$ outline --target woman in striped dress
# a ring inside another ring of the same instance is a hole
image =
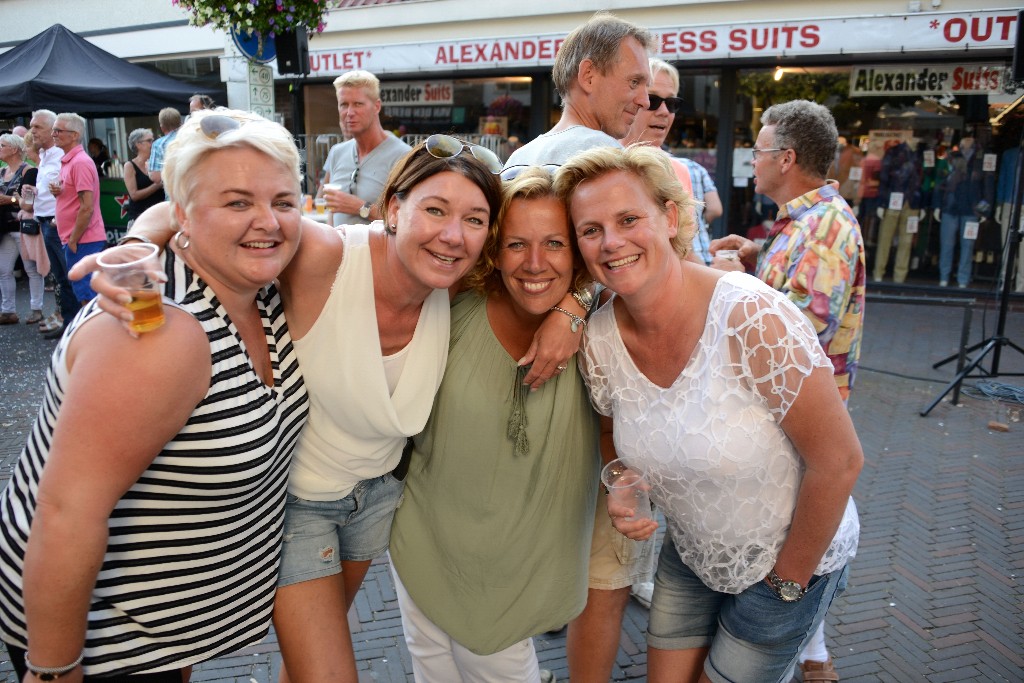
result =
[[[176,683],[187,679],[190,666],[259,641],[268,632],[277,577],[287,476],[293,448],[306,417],[307,399],[274,280],[296,252],[300,230],[299,156],[289,133],[280,126],[241,111],[193,116],[177,135],[180,143],[167,161],[165,178],[180,229],[177,255],[168,251],[169,266],[189,283],[177,305],[165,298],[166,324],[136,340],[124,334],[119,321],[90,304],[75,318],[54,353],[39,417],[0,504],[0,632],[21,679],[79,681],[93,679]]]

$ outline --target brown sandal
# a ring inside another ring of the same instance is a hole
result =
[[[835,682],[839,681],[839,677],[833,665],[831,658],[824,662],[807,660],[799,665],[802,673],[802,679],[804,683],[821,682]]]

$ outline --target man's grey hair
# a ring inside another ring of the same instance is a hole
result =
[[[825,107],[809,100],[796,100],[769,107],[761,116],[761,124],[775,127],[774,141],[775,147],[794,150],[797,162],[805,171],[823,179],[827,176],[829,168],[834,161],[838,145],[838,132],[832,113]]]
[[[655,39],[650,32],[643,28],[604,11],[599,11],[584,24],[573,30],[561,45],[556,56],[552,72],[553,83],[563,100],[568,98],[572,84],[578,76],[580,64],[588,58],[601,74],[606,74],[618,58],[620,45],[625,38],[633,38],[646,50],[651,51]]]
[[[76,113],[62,113],[57,115],[54,124],[63,124],[65,128],[78,134],[80,143],[85,139],[86,125],[85,119]]]
[[[32,114],[32,118],[40,117],[48,121],[47,125],[52,126],[56,119],[57,114],[51,110],[47,109],[41,109],[33,112]]]

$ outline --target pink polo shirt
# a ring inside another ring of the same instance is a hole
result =
[[[64,188],[56,200],[56,227],[62,243],[67,244],[74,228],[80,204],[78,192],[90,190],[93,194],[93,214],[87,228],[78,243],[106,242],[106,233],[100,209],[100,190],[99,179],[95,164],[85,151],[83,146],[79,145],[63,156],[61,160],[60,178]]]

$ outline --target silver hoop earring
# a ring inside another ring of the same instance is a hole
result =
[[[180,230],[175,234],[174,239],[175,246],[184,251],[188,249],[190,245],[190,238],[184,231]],[[184,238],[184,241],[181,239]]]

